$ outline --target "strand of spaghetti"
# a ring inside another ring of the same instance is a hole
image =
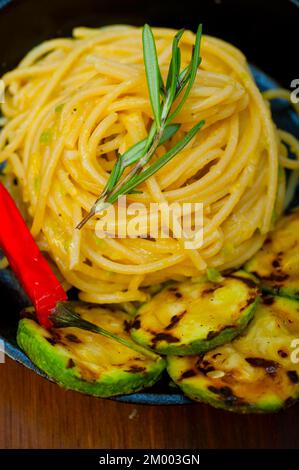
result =
[[[27,68],[23,68],[17,69],[15,71],[7,73],[3,77],[4,82],[7,83],[14,80],[22,79],[22,80],[30,78],[32,76],[36,77],[41,74],[42,75],[52,73],[55,68],[57,68],[58,63],[54,63],[50,65],[38,66],[39,65],[34,66],[31,66]]]
[[[250,155],[255,152],[255,150],[260,134],[260,123],[258,118],[252,110],[251,115],[251,122],[247,134],[243,133],[241,139],[238,143],[238,146],[234,154],[237,153],[238,157],[237,161],[233,160],[233,155],[230,151],[229,153],[232,163],[230,168],[224,174],[220,173],[218,175],[216,165],[205,175],[197,181],[191,184],[186,187],[168,191],[165,192],[167,199],[171,201],[185,197],[191,197],[195,193],[200,197],[204,198],[209,194],[224,187],[228,188],[231,181],[236,179],[241,170],[244,168]]]
[[[19,64],[18,68],[22,69],[22,68],[31,66],[34,63],[39,59],[47,54],[51,51],[55,50],[60,49],[67,51],[71,50],[73,45],[71,39],[52,39],[41,44],[35,47],[24,57]]]
[[[138,289],[144,278],[144,275],[136,275],[138,276],[133,276],[129,284],[128,290],[134,291],[138,291]]]
[[[236,205],[240,199],[242,194],[245,190],[247,186],[249,181],[252,177],[252,172],[250,167],[245,169],[239,179],[239,181],[233,190],[232,190],[228,199],[221,210],[216,214],[211,223],[206,226],[204,233],[208,234],[212,232],[216,227],[220,226],[223,221],[230,215],[233,209]],[[256,155],[255,158],[256,161]]]
[[[279,88],[275,88],[275,89],[268,90],[264,92],[263,93],[263,97],[268,100],[279,99],[283,99],[289,102],[294,108],[297,114],[299,115],[299,103],[293,100],[292,99],[292,93],[288,90]]]
[[[213,132],[210,138],[205,140],[198,145],[193,148],[191,152],[188,150],[183,150],[177,158],[175,158],[173,163],[172,168],[165,168],[163,172],[161,170],[161,177],[159,173],[158,175],[159,181],[161,188],[165,189],[185,174],[186,169],[193,168],[196,163],[196,160],[202,160],[215,146],[219,151],[219,147],[223,145],[226,132],[225,128],[221,127]]]
[[[57,85],[59,81],[67,72],[77,58],[94,43],[94,39],[93,41],[89,41],[83,42],[83,46],[75,48],[63,62],[63,66],[56,68],[55,72],[47,83],[31,112],[28,121],[28,125],[32,119],[38,111],[43,105],[54,89]],[[20,134],[22,138],[27,128],[21,130]],[[101,42],[102,38],[97,39]]]
[[[86,121],[81,130],[81,133],[79,137],[78,147],[82,158],[82,162],[84,167],[87,171],[92,179],[99,180],[94,175],[92,168],[90,168],[89,164],[88,141],[90,137],[91,132],[97,121],[102,115],[105,109],[111,101],[120,95],[120,94],[125,92],[132,88],[135,84],[136,87],[136,81],[132,80],[128,80],[117,86],[115,86],[113,91],[105,96],[105,97],[93,110]],[[100,180],[101,183],[104,187],[105,181]],[[98,177],[101,175],[97,175]]]
[[[292,159],[281,155],[280,157],[280,161],[284,167],[290,169],[294,170],[298,170],[299,168],[299,141],[291,134],[283,130],[278,130],[278,132],[283,142],[285,142],[290,148],[291,152],[295,154],[297,159],[297,160]]]
[[[51,186],[54,173],[57,164],[63,149],[63,138],[60,137],[55,148],[53,150],[52,157],[45,169],[45,170],[42,176],[40,188],[39,192],[39,196],[35,210],[35,212],[31,229],[32,234],[35,238],[39,233],[43,224],[44,213],[46,208],[46,204],[49,191]]]
[[[74,226],[72,234],[72,240],[70,245],[69,256],[69,269],[71,270],[77,267],[79,263],[80,259],[80,248],[81,240],[82,236],[80,231],[76,231],[75,227],[76,227],[77,222],[81,220],[82,215],[81,210],[82,209],[75,204],[73,204],[73,210],[72,214],[73,222]]]
[[[198,271],[202,271],[206,268],[206,264],[199,253],[196,249],[185,249],[185,244],[186,240],[183,238],[178,238],[177,240],[179,245],[181,249],[182,254],[189,258],[197,269]],[[160,203],[161,202],[168,203],[160,188],[155,176],[153,176],[146,182],[156,201]],[[175,213],[174,218],[172,210],[168,211],[170,206],[167,205],[167,211],[170,219],[169,226],[170,230],[173,230],[175,227]],[[181,229],[181,227],[178,228]]]
[[[265,105],[262,97],[255,84],[244,71],[244,67],[241,66],[237,60],[232,57],[226,50],[225,44],[223,49],[217,51],[219,57],[220,57],[235,70],[233,71],[238,74],[257,105],[258,110],[262,119],[263,127],[266,135],[268,150],[269,171],[268,172],[268,196],[262,229],[263,232],[267,232],[270,229],[273,209],[275,204],[275,199],[277,184],[278,162],[276,140],[273,122],[269,110]],[[211,45],[206,45],[211,52],[216,49]]]
[[[22,113],[11,121],[6,124],[4,128],[1,132],[0,139],[0,150],[5,147],[5,151],[10,152],[15,152],[22,142],[23,138],[22,132],[19,132],[22,128],[25,124],[28,117],[28,113]],[[12,140],[9,135],[14,128],[20,130],[15,133],[14,139]],[[5,145],[8,140],[12,141]],[[5,112],[4,108],[2,112]]]
[[[83,166],[87,172],[91,175],[93,180],[99,184],[99,187],[103,187],[105,185],[108,175],[103,169],[102,166],[96,164],[96,150],[97,144],[105,135],[108,128],[116,122],[118,117],[116,113],[112,113],[105,117],[103,119],[97,126],[92,133],[89,139],[86,148],[82,143],[81,147],[82,161]],[[81,136],[84,131],[84,123],[81,132]],[[92,131],[92,128],[89,129]]]
[[[267,236],[260,233],[259,234],[255,234],[253,238],[249,241],[247,240],[239,246],[234,248],[235,253],[238,259],[237,266],[241,266],[257,252],[262,246]],[[214,261],[214,266],[221,267],[221,269],[225,270],[233,268],[236,265],[234,260],[229,261],[219,264],[216,258]]]
[[[144,273],[154,272],[173,265],[185,259],[184,255],[180,253],[178,254],[174,254],[156,261],[138,266],[125,264],[125,265],[111,261],[104,257],[94,252],[94,260],[97,265],[103,268],[113,272],[127,274],[139,274]],[[91,254],[90,248],[86,246],[84,249],[87,255]]]
[[[25,169],[29,172],[28,163],[31,153],[39,147],[39,142],[40,140],[42,123],[47,122],[51,119],[51,113],[53,116],[53,111],[56,105],[60,101],[57,99],[52,101],[45,106],[40,109],[40,111],[35,113],[34,117],[31,116],[31,112],[27,117],[27,120],[31,119],[31,125],[28,131],[25,142],[23,160]],[[21,133],[24,138],[23,129]]]

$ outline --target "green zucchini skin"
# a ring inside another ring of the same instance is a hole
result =
[[[274,231],[270,233],[263,246],[252,259],[245,264],[244,269],[258,278],[262,289],[266,293],[294,298],[299,300],[299,209],[297,208],[290,214],[280,219]]]
[[[201,282],[189,282],[174,284],[165,288],[140,308],[131,327],[131,337],[140,344],[151,348],[160,354],[190,355],[209,350],[230,341],[244,330],[254,315],[259,298],[259,289],[247,274],[245,279],[229,276],[217,283],[210,282],[205,280]]]
[[[122,394],[129,394],[151,386],[158,380],[166,365],[164,360],[158,356],[156,361],[144,356],[100,335],[75,328],[61,328],[48,331],[41,327],[32,319],[25,318],[20,320],[17,335],[17,342],[32,361],[36,365],[57,383],[65,388],[75,390],[87,394],[99,397],[110,397]],[[104,327],[114,322],[114,332],[122,328],[121,336],[130,337],[123,328],[130,317],[122,312],[121,313],[109,312],[108,316],[104,322],[100,315],[105,315],[106,309],[95,308],[96,313],[88,310],[88,320]]]
[[[299,302],[292,298],[270,297],[265,297],[258,307],[254,318],[244,333],[229,344],[224,345],[202,355],[189,357],[169,356],[167,360],[167,369],[171,378],[182,390],[191,399],[209,404],[215,407],[239,413],[264,413],[278,411],[293,404],[299,397],[299,363],[295,362],[292,357],[293,352],[292,341],[299,337]]]

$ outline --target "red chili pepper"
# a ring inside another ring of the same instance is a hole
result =
[[[52,325],[49,316],[55,308],[58,301],[63,301],[67,300],[67,296],[63,288],[52,271],[48,263],[41,253],[22,217],[12,198],[4,186],[0,182],[0,215],[1,219],[0,244],[9,262],[12,269],[21,283],[25,291],[34,305],[39,323],[48,329]]]

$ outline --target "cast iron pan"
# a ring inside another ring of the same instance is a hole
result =
[[[116,23],[142,25],[146,22],[153,26],[162,26],[178,28],[184,27],[194,30],[201,21],[204,26],[204,33],[214,35],[233,43],[243,51],[252,65],[252,69],[256,82],[261,90],[276,87],[278,83],[287,88],[298,73],[296,55],[297,30],[299,17],[299,0],[191,0],[178,1],[172,0],[145,1],[137,0],[53,0],[49,1],[31,0],[0,0],[0,76],[6,71],[15,67],[19,61],[32,47],[49,38],[65,36],[69,36],[74,26],[91,26],[95,27]],[[0,270],[0,336],[4,341],[7,355],[45,377],[18,347],[15,338],[20,309],[29,304],[28,300],[10,270]],[[152,388],[144,392],[118,397],[117,400],[134,403],[152,404],[161,405],[191,403],[178,390],[170,385],[167,375]],[[286,102],[276,99],[273,103],[273,116],[278,126],[290,131],[299,137],[299,119]],[[299,202],[298,194],[294,203]]]

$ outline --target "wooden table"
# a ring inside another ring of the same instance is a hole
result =
[[[63,390],[7,358],[6,364],[0,364],[0,448],[158,448],[272,448],[299,448],[299,405],[277,414],[261,416],[256,415],[240,416],[213,409],[207,406],[198,404],[190,405],[161,407],[138,405],[128,405],[109,400],[102,400]]]

